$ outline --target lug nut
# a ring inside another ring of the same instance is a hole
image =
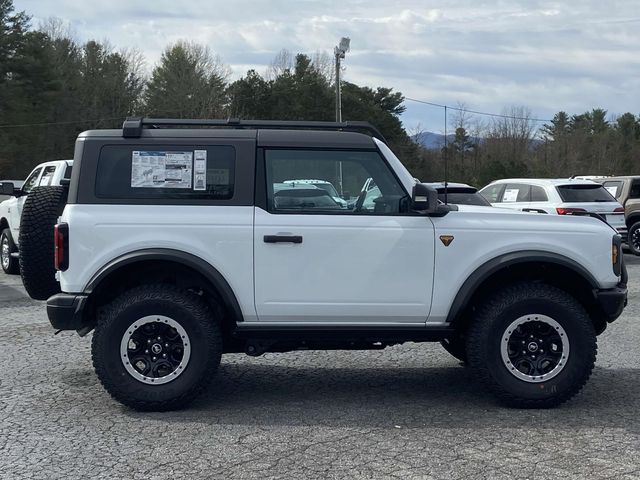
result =
[[[169,347],[169,344],[167,343],[166,342],[164,346],[167,348]]]
[[[151,339],[148,339],[147,342],[149,344],[151,344]]]
[[[149,351],[147,348],[145,351],[145,354],[148,354],[149,352]]]
[[[166,358],[167,356],[164,352],[162,355],[163,358]]]
[[[157,357],[154,356],[153,358],[152,356],[152,360],[155,361],[157,360]]]
[[[158,336],[157,339],[159,342],[161,340],[161,336]]]

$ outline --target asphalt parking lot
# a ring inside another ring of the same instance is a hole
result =
[[[243,355],[226,355],[211,389],[188,410],[168,413],[137,413],[112,400],[99,385],[90,361],[90,337],[81,338],[68,331],[55,336],[47,321],[43,303],[28,299],[17,276],[0,275],[0,478],[119,478],[142,479],[189,478],[391,478],[504,479],[585,478],[640,479],[640,389],[639,326],[640,262],[627,254],[630,278],[630,303],[624,314],[599,339],[599,355],[592,378],[580,396],[556,410],[515,410],[502,407],[476,383],[470,370],[462,366],[436,344],[409,344],[372,352],[300,352],[251,358]]]

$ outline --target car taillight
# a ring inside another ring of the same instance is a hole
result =
[[[613,212],[616,213],[624,213],[625,210],[624,207],[618,207],[616,208],[615,208]]]
[[[556,210],[558,215],[570,215],[576,213],[586,213],[586,210],[581,208],[569,208],[557,207]]]
[[[55,225],[54,230],[54,245],[55,249],[54,260],[54,265],[56,270],[65,271],[68,267],[68,247],[69,243],[68,238],[68,224],[64,223]]]

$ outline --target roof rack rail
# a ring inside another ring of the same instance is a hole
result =
[[[283,121],[261,120],[243,120],[231,118],[225,120],[209,119],[166,119],[135,117],[128,117],[123,124],[123,138],[140,138],[143,128],[184,127],[210,127],[233,128],[282,129],[364,131],[386,143],[385,139],[378,129],[368,122],[362,121],[329,122],[325,121]]]

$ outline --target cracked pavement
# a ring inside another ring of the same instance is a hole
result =
[[[640,288],[640,261],[626,254],[630,278],[630,303],[623,315],[599,337],[599,353],[593,376],[581,394],[554,410],[515,410],[502,407],[474,380],[472,372],[447,354],[438,344],[406,344],[379,351],[270,353],[256,359],[240,354],[226,355],[210,390],[185,411],[162,413],[137,413],[117,403],[102,389],[93,371],[90,358],[90,336],[81,339],[72,331],[55,336],[47,320],[44,304],[27,298],[18,277],[0,274],[0,479],[111,478],[146,479],[185,478],[308,478],[531,479],[535,478],[594,479],[640,479],[640,361],[639,357],[640,327],[638,320]]]

